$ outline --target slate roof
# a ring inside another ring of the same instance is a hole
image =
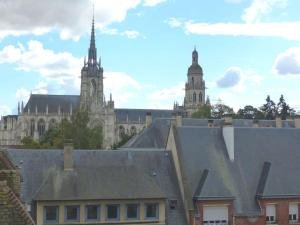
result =
[[[148,129],[145,129],[139,134],[133,138],[128,141],[123,147],[124,148],[165,148],[167,143],[167,140],[172,119],[161,119],[157,119],[156,118]]]
[[[179,154],[186,178],[185,186],[192,197],[202,199],[234,199],[234,215],[256,215],[260,214],[260,209],[256,202],[257,197],[268,198],[272,197],[276,198],[284,196],[300,196],[300,180],[297,179],[300,168],[300,152],[299,148],[300,144],[300,129],[290,128],[234,128],[235,147],[234,160],[230,162],[222,135],[222,128],[188,127],[178,127],[176,130],[176,136]],[[266,165],[270,165],[268,171],[262,172],[266,169]]]
[[[60,199],[116,199],[157,198],[178,199],[178,206],[176,210],[171,210],[166,204],[166,210],[167,224],[174,225],[186,225],[185,215],[179,191],[177,179],[173,165],[171,155],[169,151],[148,149],[142,150],[134,149],[101,151],[97,150],[74,150],[74,172],[63,171],[63,150],[23,150],[9,149],[8,153],[12,161],[17,165],[21,167],[21,172],[24,181],[21,190],[21,197],[24,201],[29,203],[33,199],[46,199],[51,200]]]
[[[38,113],[46,113],[46,108],[48,104],[48,113],[58,113],[59,106],[62,113],[69,113],[72,105],[73,111],[77,106],[78,108],[79,104],[80,96],[76,95],[51,95],[35,94],[31,94],[29,100],[24,108],[24,112],[27,112],[29,107],[31,113],[34,113],[37,106]]]
[[[174,111],[172,110],[167,110],[147,109],[134,109],[118,108],[120,109],[115,109],[116,117],[118,123],[127,123],[127,117],[129,121],[133,121],[138,122],[140,118],[141,122],[145,122],[146,116],[147,113],[150,112],[153,120],[157,118],[171,118]]]

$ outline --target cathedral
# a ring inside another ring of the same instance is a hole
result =
[[[97,58],[97,52],[95,36],[94,20],[93,20],[91,33],[90,44],[88,51],[88,60],[85,59],[83,67],[81,71],[81,82],[80,95],[51,95],[31,94],[27,104],[18,104],[18,114],[3,116],[0,122],[0,146],[19,146],[23,137],[30,136],[37,141],[44,135],[46,131],[60,122],[64,118],[70,119],[74,110],[79,107],[86,109],[89,113],[91,124],[100,124],[103,129],[103,147],[109,149],[114,143],[118,143],[124,134],[129,134],[133,135],[139,133],[146,127],[156,118],[170,118],[176,113],[180,113],[185,116],[189,116],[205,103],[205,83],[203,79],[203,72],[201,67],[198,62],[198,53],[195,48],[192,54],[192,63],[188,70],[187,77],[187,81],[185,85],[185,93],[184,102],[181,107],[177,102],[172,110],[131,109],[121,108],[115,108],[113,99],[111,94],[106,102],[103,90],[103,68],[101,64],[101,60]]]

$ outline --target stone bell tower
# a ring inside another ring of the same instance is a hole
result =
[[[202,68],[198,63],[198,53],[195,48],[193,52],[192,53],[192,64],[188,69],[187,77],[187,81],[185,85],[185,89],[184,108],[188,114],[189,115],[196,111],[198,109],[203,105],[205,104],[205,82],[203,79],[203,72]]]
[[[98,113],[102,110],[104,106],[103,99],[103,69],[101,66],[101,59],[97,60],[97,50],[96,48],[95,37],[94,18],[93,18],[91,34],[90,45],[88,53],[88,61],[84,60],[84,65],[81,71],[81,80],[80,103],[80,107],[86,109],[89,113],[93,114]]]

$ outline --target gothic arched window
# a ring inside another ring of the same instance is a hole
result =
[[[192,77],[192,86],[193,90],[195,85],[194,84],[194,77]]]
[[[203,96],[201,92],[200,91],[199,98],[199,102],[202,102],[203,100]]]
[[[94,96],[96,93],[96,82],[93,78],[91,81],[90,88],[90,96]]]
[[[196,102],[196,93],[194,93],[193,96],[193,102]]]
[[[30,124],[30,136],[34,137],[32,136],[34,136],[35,127],[35,123],[34,119],[31,119]]]
[[[39,137],[43,136],[45,132],[45,121],[42,119],[41,118],[38,122],[38,131]]]

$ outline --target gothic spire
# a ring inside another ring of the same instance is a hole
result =
[[[97,61],[97,52],[95,40],[95,36],[94,19],[94,8],[93,11],[93,15],[92,26],[91,35],[89,51],[88,58],[88,62],[89,64],[96,65]]]

